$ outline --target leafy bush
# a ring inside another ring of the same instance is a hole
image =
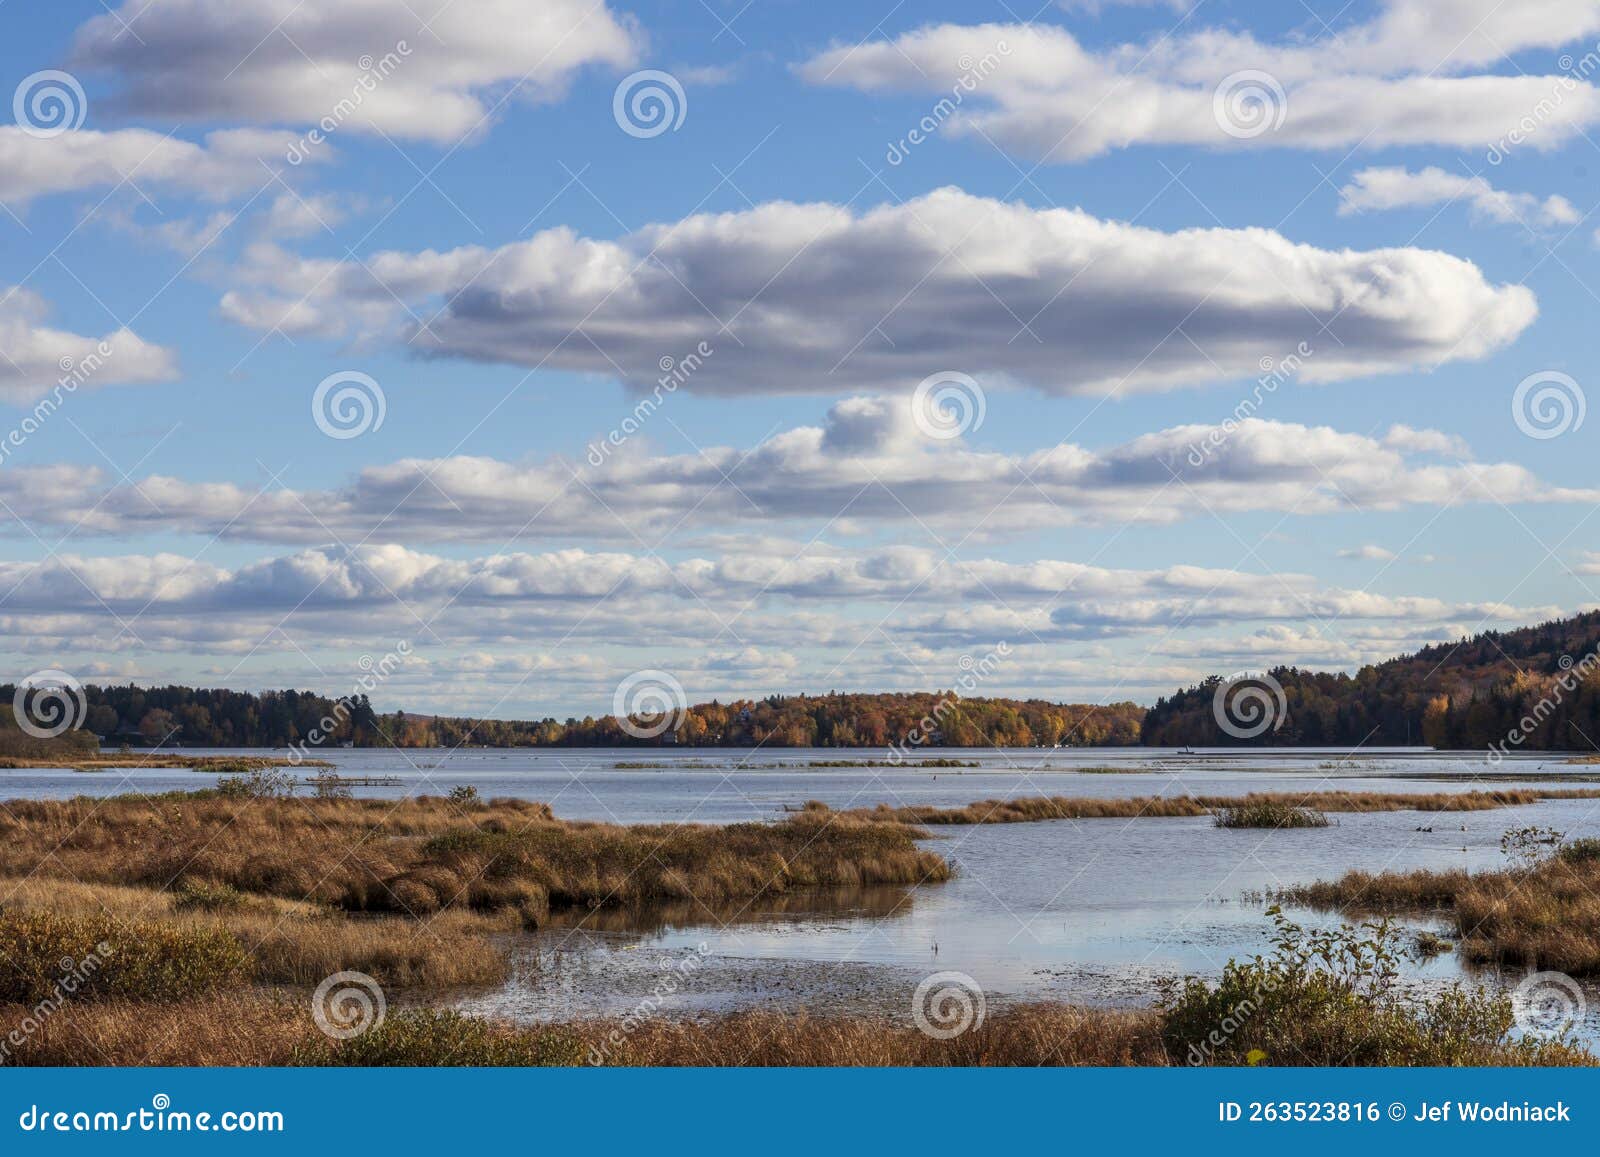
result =
[[[314,797],[318,799],[353,799],[353,790],[341,781],[337,775],[331,772],[323,772],[311,778],[310,782],[313,788]]]
[[[1534,867],[1551,852],[1560,846],[1564,837],[1562,833],[1554,829],[1535,826],[1529,826],[1518,829],[1508,829],[1502,835],[1500,843],[1502,852],[1515,867],[1526,870]]]
[[[1588,864],[1600,862],[1600,839],[1591,837],[1574,840],[1559,848],[1558,857],[1569,864]]]
[[[459,784],[452,788],[448,794],[448,798],[451,802],[459,807],[477,806],[480,802],[480,796],[477,788],[473,785]]]
[[[295,777],[286,772],[257,768],[239,775],[226,776],[218,780],[216,790],[222,798],[240,800],[285,798],[293,795],[296,785]]]
[[[1579,1064],[1583,1053],[1564,1041],[1512,1040],[1513,1010],[1509,997],[1457,985],[1430,999],[1407,1000],[1397,988],[1400,931],[1387,920],[1323,930],[1301,928],[1275,907],[1268,910],[1276,926],[1273,953],[1242,963],[1231,960],[1216,983],[1191,977],[1162,996],[1163,1039],[1172,1061],[1194,1065],[1324,1065],[1341,1066]]]

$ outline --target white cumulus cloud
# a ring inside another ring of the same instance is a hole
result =
[[[628,67],[638,54],[639,36],[631,21],[594,0],[324,0],[309,4],[294,0],[129,0],[120,9],[94,17],[78,30],[70,62],[73,68],[110,75],[113,108],[137,116],[298,126],[331,125],[335,129],[449,143],[483,130],[508,98],[547,100],[562,94],[576,72],[588,65]]]
[[[497,248],[379,252],[361,261],[301,258],[272,245],[258,245],[236,271],[239,284],[222,298],[223,315],[248,327],[333,336],[402,326],[415,352],[618,375],[641,390],[658,382],[662,357],[681,358],[705,342],[714,349],[681,388],[716,393],[842,392],[848,389],[908,389],[933,372],[955,369],[996,383],[1016,382],[1058,395],[1148,391],[1258,375],[1260,363],[1316,339],[1297,376],[1324,382],[1481,357],[1514,340],[1536,317],[1536,300],[1525,287],[1493,284],[1470,261],[1423,249],[1328,250],[1294,242],[1272,230],[1211,228],[1169,232],[1101,219],[1077,209],[1038,209],[946,189],[858,214],[838,205],[779,203],[650,226],[614,241],[593,240],[561,227]]]
[[[1401,167],[1361,169],[1341,191],[1340,214],[1345,215],[1366,211],[1432,207],[1458,201],[1468,205],[1479,219],[1501,224],[1521,224],[1530,229],[1575,225],[1584,216],[1569,200],[1556,194],[1543,198],[1533,194],[1507,192],[1496,188],[1484,177],[1450,173],[1433,166],[1414,173]]]

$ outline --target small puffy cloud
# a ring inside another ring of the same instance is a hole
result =
[[[1398,557],[1394,552],[1374,544],[1366,544],[1359,547],[1340,550],[1338,554],[1340,558],[1368,561],[1392,561]]]
[[[909,389],[934,371],[957,370],[991,383],[1015,382],[1059,395],[1149,391],[1257,376],[1261,363],[1313,339],[1297,375],[1308,382],[1327,382],[1484,356],[1516,338],[1536,316],[1536,300],[1525,287],[1493,284],[1468,260],[1423,249],[1324,250],[1264,229],[1193,229],[1170,232],[1101,219],[1077,209],[1038,209],[946,189],[858,214],[838,205],[777,202],[647,227],[615,241],[591,240],[560,227],[502,247],[371,254],[360,262],[302,258],[274,246],[258,246],[236,271],[237,285],[221,299],[224,316],[254,328],[330,336],[401,331],[414,352],[617,375],[641,391],[656,385],[663,356],[681,358],[705,342],[713,350],[679,388],[712,393],[840,392],[844,389]]]
[[[1567,198],[1556,195],[1543,198],[1527,193],[1510,193],[1495,188],[1483,177],[1450,173],[1432,166],[1415,173],[1399,167],[1361,169],[1341,191],[1340,215],[1347,215],[1366,211],[1432,207],[1456,201],[1468,204],[1477,218],[1501,224],[1521,224],[1530,229],[1576,225],[1584,216]]]
[[[330,232],[347,218],[356,205],[355,200],[333,193],[303,194],[287,191],[278,195],[254,224],[257,231],[269,239],[280,240],[304,237]]]
[[[631,20],[589,0],[356,0],[293,3],[288,0],[129,0],[119,10],[92,17],[76,34],[70,66],[110,77],[112,108],[132,115],[180,120],[307,126],[449,143],[481,131],[508,99],[550,100],[561,95],[576,72],[587,66],[631,66],[641,39]]]
[[[73,391],[105,385],[169,380],[176,375],[176,358],[170,350],[147,342],[125,327],[97,338],[57,329],[43,323],[49,309],[43,299],[31,291],[17,287],[0,287],[0,401],[21,405],[39,399],[65,381],[72,382],[66,389]]]
[[[212,247],[236,221],[237,214],[227,210],[220,210],[204,216],[175,218],[152,223],[143,222],[135,213],[116,207],[99,213],[100,219],[111,227],[145,242],[150,242],[173,251],[187,258],[193,257]]]
[[[1394,424],[1384,436],[1382,445],[1400,452],[1468,460],[1472,459],[1472,450],[1465,440],[1458,436],[1431,429],[1419,429],[1403,424]]]
[[[732,83],[739,75],[738,65],[714,65],[692,66],[673,70],[673,74],[682,84],[698,87],[714,87]]]

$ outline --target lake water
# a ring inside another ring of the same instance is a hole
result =
[[[502,989],[458,997],[461,1007],[529,1020],[626,1012],[671,975],[667,1012],[758,1005],[908,1012],[914,986],[933,971],[955,970],[973,977],[992,1004],[1031,999],[1062,999],[1101,1004],[1145,1004],[1161,976],[1216,973],[1231,958],[1266,951],[1269,926],[1258,893],[1351,870],[1500,867],[1499,837],[1508,827],[1538,824],[1578,836],[1600,835],[1600,800],[1572,800],[1482,812],[1341,814],[1330,829],[1220,830],[1207,818],[1108,819],[944,828],[928,844],[959,867],[947,883],[836,896],[797,896],[722,912],[686,909],[660,913],[645,926],[613,916],[511,938],[518,976]],[[930,750],[917,756],[977,762],[969,768],[811,767],[812,762],[881,758],[882,753],[829,750],[350,750],[329,753],[340,774],[398,777],[401,786],[355,789],[358,796],[396,798],[471,784],[482,794],[547,801],[560,817],[625,823],[770,821],[811,798],[841,809],[886,803],[960,806],[980,799],[1054,795],[1105,797],[1350,789],[1430,792],[1595,782],[1600,769],[1573,765],[1562,756],[1518,756],[1491,767],[1480,754],[1365,749],[1356,759],[1318,751]],[[203,786],[216,776],[151,766],[91,774],[34,770],[1,772],[6,798],[165,791]],[[1464,976],[1453,953],[1408,969],[1412,983],[1428,988]],[[1600,1029],[1600,992],[1590,990],[1588,1036]],[[1304,923],[1328,918],[1296,911]]]

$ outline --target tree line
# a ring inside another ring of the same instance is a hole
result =
[[[1271,706],[1273,724],[1247,740],[1222,729],[1215,707],[1221,679],[1214,677],[1160,700],[1149,710],[1130,702],[1096,705],[1059,704],[1040,699],[966,698],[953,693],[836,693],[714,701],[685,708],[663,726],[631,726],[611,717],[493,720],[375,711],[365,695],[337,699],[295,690],[251,692],[178,686],[87,685],[82,730],[112,744],[281,748],[296,745],[370,747],[554,747],[629,746],[898,748],[904,746],[1219,746],[1260,745],[1357,747],[1419,745],[1455,749],[1600,751],[1600,610],[1519,630],[1486,632],[1363,668],[1352,675],[1279,667],[1268,673],[1282,694]],[[14,685],[0,686],[0,703],[14,694]]]
[[[251,692],[178,686],[90,685],[84,685],[86,709],[81,728],[108,743],[150,746],[287,747],[293,745],[415,748],[466,745],[504,747],[664,746],[885,747],[904,743],[913,733],[928,746],[1108,746],[1137,744],[1144,708],[1130,702],[1107,705],[1058,704],[1036,699],[962,698],[951,693],[847,694],[780,696],[698,704],[680,711],[656,734],[658,720],[633,720],[632,733],[613,716],[520,721],[375,712],[365,694],[341,699],[296,690]],[[0,686],[0,696],[12,696],[14,686]]]

